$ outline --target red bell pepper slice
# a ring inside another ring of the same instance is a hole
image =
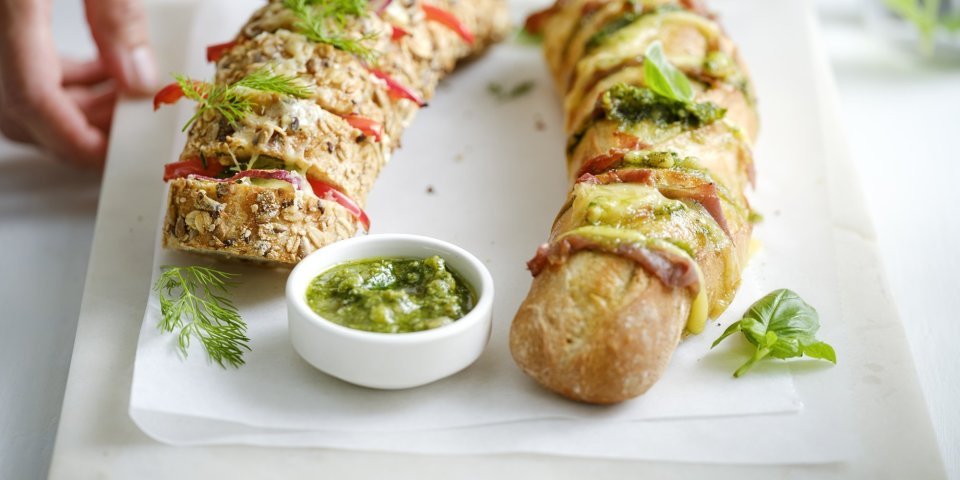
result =
[[[370,68],[369,70],[372,74],[387,83],[388,88],[388,92],[391,97],[395,99],[406,99],[411,101],[422,107],[426,106],[425,102],[418,94],[408,87],[398,82],[381,70],[374,68]]]
[[[382,140],[383,126],[379,123],[369,118],[356,115],[343,115],[342,118],[355,128],[359,130],[366,136],[375,138],[379,142]]]
[[[177,81],[162,88],[155,96],[153,102],[153,108],[156,112],[162,104],[172,105],[185,96],[181,86]],[[207,95],[203,92],[204,82],[195,80],[193,83],[194,89],[204,97]]]
[[[409,32],[402,28],[391,24],[391,40],[395,42],[399,41],[401,39],[405,36],[409,35]]]
[[[332,186],[320,180],[307,178],[316,196],[322,199],[330,201],[331,200],[339,204],[351,213],[368,233],[370,229],[370,220],[366,213],[349,197]]]
[[[443,25],[457,33],[461,38],[469,44],[473,45],[475,41],[474,36],[466,26],[450,12],[424,3],[422,7],[428,21],[434,21]]]
[[[198,175],[208,177],[216,177],[220,175],[225,168],[216,160],[210,161],[205,161],[198,157],[165,165],[163,179],[165,182],[172,179],[185,177],[189,175]]]
[[[175,82],[164,87],[154,96],[153,105],[154,112],[158,110],[161,104],[173,104],[185,96],[180,85],[181,84]]]
[[[228,42],[207,46],[206,57],[208,62],[217,62],[224,54],[237,45],[238,41],[234,40]]]

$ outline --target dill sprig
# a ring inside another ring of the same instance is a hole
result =
[[[328,44],[338,49],[355,55],[364,60],[371,60],[377,53],[365,44],[377,36],[372,34],[365,35],[360,38],[353,38],[347,33],[346,28],[350,19],[364,16],[368,13],[367,0],[283,0],[283,4],[296,17],[297,21],[294,26],[296,30],[314,42]]]
[[[182,75],[176,75],[175,77],[186,97],[198,103],[198,108],[192,117],[187,121],[182,130],[186,132],[206,111],[214,110],[224,117],[230,124],[236,124],[252,111],[254,105],[245,89],[300,98],[310,97],[311,91],[307,86],[300,84],[295,76],[274,73],[267,67],[262,67],[229,85],[220,85],[194,80]]]
[[[249,339],[246,335],[246,325],[232,301],[227,296],[228,290],[237,284],[231,279],[237,275],[201,266],[182,267],[164,266],[154,288],[159,297],[162,319],[158,326],[163,333],[170,333],[179,329],[178,344],[180,352],[186,356],[193,337],[199,339],[211,360],[224,368],[228,365],[236,368],[244,364],[243,356],[244,350],[249,351]]]
[[[311,90],[307,87],[299,83],[297,77],[291,75],[275,74],[266,68],[259,68],[233,84],[234,88],[242,87],[260,91],[302,98],[310,96]]]

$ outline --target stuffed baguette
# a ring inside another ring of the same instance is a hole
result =
[[[556,220],[549,238],[528,265],[535,279],[511,326],[510,345],[515,361],[528,374],[550,390],[579,401],[602,404],[619,402],[645,393],[662,374],[684,333],[700,333],[707,319],[723,313],[738,288],[751,234],[750,209],[743,192],[754,178],[751,150],[758,123],[748,76],[734,48],[714,19],[697,2],[676,0],[559,0],[553,7],[530,18],[527,28],[543,35],[546,58],[563,98],[569,139],[567,165],[573,185],[568,200]],[[645,69],[651,51],[662,55],[665,63],[686,74],[692,85],[692,99],[670,98],[661,86],[647,84],[656,76]]]
[[[272,1],[256,12],[233,41],[209,48],[208,59],[217,62],[216,80],[211,84],[180,82],[160,92],[154,104],[170,103],[185,95],[207,102],[217,94],[214,88],[233,88],[250,107],[236,119],[216,108],[200,109],[178,162],[168,165],[164,179],[171,183],[163,234],[164,247],[278,264],[294,264],[317,248],[353,235],[369,226],[363,207],[367,194],[413,116],[433,94],[439,80],[460,60],[476,53],[504,35],[508,25],[504,0],[434,1],[405,0],[368,2],[362,0],[312,1]],[[266,71],[271,79],[293,80],[306,94],[292,95],[257,89],[251,78],[263,79]],[[364,9],[329,14],[336,5]],[[343,36],[322,37],[337,28],[339,21]]]

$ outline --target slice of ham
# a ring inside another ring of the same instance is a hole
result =
[[[550,17],[561,11],[565,2],[561,1],[557,1],[548,8],[535,12],[527,17],[524,24],[524,29],[532,34],[538,35],[542,34]],[[588,1],[581,8],[580,17],[586,17],[603,7],[604,1]]]
[[[629,168],[608,171],[599,175],[585,173],[578,179],[578,183],[606,184],[617,183],[636,183],[648,185],[657,188],[665,197],[676,200],[690,199],[700,203],[727,235],[731,235],[728,222],[724,215],[716,184],[704,178],[684,172],[665,169]]]
[[[751,156],[751,159],[746,167],[747,171],[748,180],[751,187],[756,187],[756,174],[755,165]]]
[[[610,149],[606,153],[595,156],[585,161],[578,172],[578,177],[588,174],[599,174],[611,168],[622,160],[627,151],[620,149]]]
[[[715,19],[716,15],[712,12],[699,0],[680,0],[681,6],[688,10],[710,19]]]
[[[676,288],[691,287],[698,292],[700,288],[699,276],[695,262],[689,256],[683,255],[664,249],[625,242],[612,245],[576,234],[572,234],[563,237],[556,242],[541,245],[534,258],[526,264],[534,278],[549,267],[562,265],[575,253],[586,250],[613,254],[636,262],[667,286]]]
[[[220,183],[226,183],[235,181],[244,178],[248,178],[271,179],[285,181],[291,184],[297,190],[303,190],[303,178],[288,171],[284,170],[259,170],[255,169],[240,172],[228,178],[216,178],[199,175],[188,175],[186,179],[196,179]]]
[[[560,6],[559,2],[545,9],[535,12],[527,17],[524,24],[524,29],[528,32],[535,35],[541,35],[549,18],[559,11]]]

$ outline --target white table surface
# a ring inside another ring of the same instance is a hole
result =
[[[951,181],[960,176],[960,165],[951,147],[960,135],[960,66],[929,65],[887,44],[862,28],[855,0],[821,1],[821,30],[840,91],[842,117],[851,151],[859,170],[890,287],[897,302],[950,478],[960,478],[960,412],[955,406],[960,397],[960,362],[956,361],[955,339],[960,337],[960,283],[949,274],[960,268],[960,254],[950,248],[960,242],[960,215],[945,215],[960,199]],[[93,230],[99,186],[98,176],[59,165],[28,149],[0,140],[0,295],[2,303],[0,351],[0,478],[22,479],[43,478],[48,467],[73,342]],[[83,24],[80,1],[55,0],[54,30],[62,52],[82,58],[95,51]]]

